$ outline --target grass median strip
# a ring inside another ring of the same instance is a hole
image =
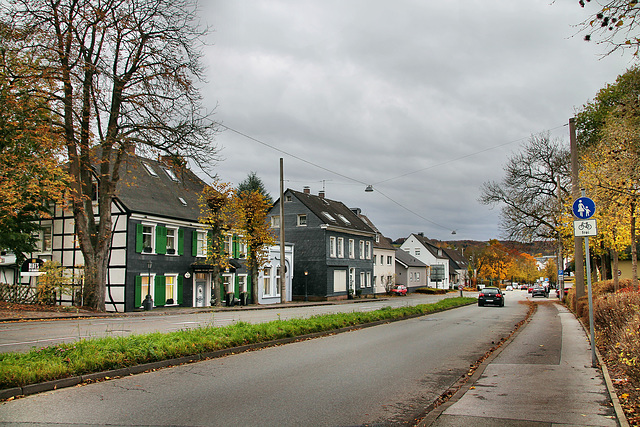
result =
[[[32,350],[26,353],[0,353],[0,389],[22,386],[75,376],[110,370],[242,346],[327,331],[379,321],[399,319],[412,316],[427,314],[477,302],[475,298],[458,297],[445,299],[436,303],[396,308],[385,308],[368,312],[356,312],[315,316],[303,319],[278,320],[256,324],[240,322],[224,327],[209,327],[166,333],[155,333],[122,337],[110,337],[84,340]]]

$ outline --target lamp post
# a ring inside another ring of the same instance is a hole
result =
[[[309,301],[308,300],[308,271],[306,270],[304,271],[305,279],[305,302]]]
[[[148,281],[147,294],[143,303],[143,308],[146,312],[147,311],[151,310],[153,306],[153,301],[151,295],[150,296],[151,290],[151,274],[152,262],[148,260],[147,264],[148,274]]]

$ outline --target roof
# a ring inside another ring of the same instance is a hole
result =
[[[396,261],[402,263],[406,267],[426,267],[426,264],[421,261],[402,249],[397,249],[395,255]]]
[[[393,245],[391,240],[383,236],[374,224],[370,220],[367,216],[361,213],[357,213],[358,217],[364,221],[377,235],[379,238],[374,241],[373,247],[379,249],[395,250],[396,249]]]
[[[341,202],[310,194],[287,189],[287,192],[292,194],[299,200],[316,216],[322,220],[325,224],[343,229],[375,234],[375,231],[360,218],[356,213]]]
[[[417,234],[413,233],[413,236],[436,258],[443,259],[447,259],[448,257],[443,249],[436,246],[427,238],[421,234]],[[442,254],[438,254],[439,250],[442,250]]]
[[[450,260],[450,264],[453,268],[458,270],[462,269],[466,269],[468,265],[468,261],[461,253],[456,250],[452,249],[447,249],[443,249],[444,253],[448,256]]]
[[[120,172],[122,177],[117,186],[115,196],[130,212],[191,221],[198,221],[200,214],[198,199],[206,184],[186,167],[175,166],[168,161],[147,159],[139,156],[128,155],[122,163]]]

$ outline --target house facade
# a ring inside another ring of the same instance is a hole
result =
[[[360,210],[355,210],[358,215],[376,234],[373,245],[373,282],[372,280],[373,292],[376,294],[385,294],[395,283],[396,264],[395,259],[396,248],[392,244],[391,240],[382,235],[375,225],[371,222],[369,218],[361,213]]]
[[[213,293],[214,279],[211,266],[207,265],[208,231],[198,220],[200,215],[198,198],[206,184],[185,167],[178,167],[164,159],[153,160],[129,154],[122,165],[121,178],[111,205],[112,229],[106,285],[106,311],[125,312],[139,310],[148,294],[152,298],[154,307],[174,306],[203,307],[214,305],[218,297],[222,302],[228,294],[251,301],[251,279],[245,263],[247,249],[240,236],[228,234],[225,241],[225,251],[230,259],[229,266],[223,274],[219,295]],[[84,261],[78,244],[73,216],[66,206],[52,206],[51,219],[42,220],[38,251],[30,255],[33,259],[58,261],[69,270],[78,290],[70,295],[58,295],[56,301],[62,304],[80,304]],[[261,296],[267,287],[264,282],[280,282],[276,274],[279,270],[279,260],[276,265],[260,272],[258,288],[259,294],[258,301],[273,301],[274,293]],[[36,278],[23,275],[20,280],[24,284],[34,287]],[[289,263],[293,264],[293,250],[290,246],[287,257]],[[283,277],[290,282],[292,277]]]
[[[427,286],[442,289],[450,289],[449,261],[449,257],[445,254],[443,249],[439,248],[432,244],[425,238],[422,232],[417,234],[411,234],[404,242],[400,248],[426,264],[428,268],[428,273]]]
[[[395,270],[396,284],[406,285],[410,293],[418,288],[427,286],[427,275],[428,269],[427,265],[402,249],[396,249],[395,266]]]
[[[283,203],[285,240],[295,245],[295,262],[293,272],[292,295],[294,300],[330,300],[345,299],[352,295],[373,294],[373,245],[376,234],[356,213],[341,202],[324,198],[324,191],[317,195],[311,195],[309,189],[305,188],[303,192],[287,189],[283,196],[283,200],[277,200],[268,214],[272,229],[278,234],[280,227],[280,203]]]

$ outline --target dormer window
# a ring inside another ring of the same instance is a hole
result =
[[[158,175],[152,167],[148,164],[143,162],[144,163],[142,163],[146,170],[150,175],[154,177],[158,177]]]
[[[187,206],[187,204],[186,200],[182,197],[178,197],[179,200],[183,206]]]
[[[164,169],[166,173],[170,178],[171,180],[175,182],[179,182],[179,181],[173,170],[166,168]]]
[[[344,216],[340,214],[338,214],[338,217],[347,225],[351,225],[350,221]]]
[[[337,222],[335,218],[332,215],[325,211],[323,211],[322,214],[323,215],[328,219],[331,221],[336,222]]]

